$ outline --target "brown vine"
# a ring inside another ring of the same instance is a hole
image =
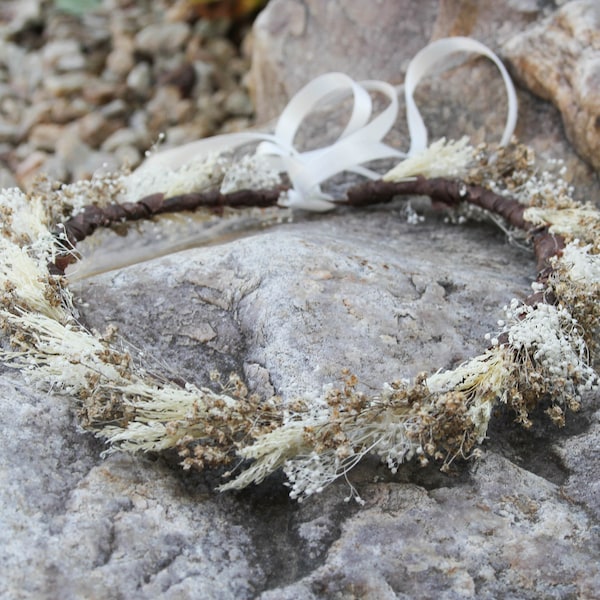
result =
[[[498,194],[480,186],[467,184],[459,180],[418,177],[408,181],[390,182],[379,180],[359,184],[348,189],[345,200],[341,200],[336,204],[360,208],[388,202],[399,196],[421,195],[430,197],[433,201],[451,207],[466,202],[503,217],[511,226],[528,232],[532,238],[538,273],[537,282],[545,284],[552,271],[551,258],[560,254],[565,244],[563,236],[551,234],[546,227],[535,227],[523,218],[526,207],[516,199]],[[98,227],[108,227],[122,222],[148,219],[160,214],[195,210],[199,208],[207,208],[219,213],[225,208],[275,207],[283,188],[276,188],[268,190],[242,190],[224,195],[217,191],[189,193],[166,198],[163,194],[152,194],[132,203],[114,204],[103,207],[88,205],[77,215],[66,221],[57,235],[70,247],[75,248],[76,244],[92,234]],[[76,260],[74,252],[64,252],[58,256],[53,266],[53,272],[63,275],[67,266]],[[530,304],[553,301],[541,292],[535,292],[525,301]]]

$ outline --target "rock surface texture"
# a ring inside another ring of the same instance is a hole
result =
[[[553,3],[521,2],[498,3],[491,0],[476,3],[471,0],[435,0],[416,3],[393,0],[379,0],[370,17],[365,17],[364,4],[358,0],[322,3],[316,0],[272,0],[255,22],[252,61],[249,83],[254,98],[257,122],[262,123],[277,116],[295,92],[317,75],[331,71],[341,71],[356,79],[382,79],[400,86],[400,119],[389,140],[405,151],[409,146],[404,116],[403,81],[407,65],[416,52],[432,40],[450,36],[470,36],[484,43],[508,61],[513,76],[535,94],[553,103],[543,102],[521,89],[518,93],[520,113],[516,134],[519,140],[531,145],[541,157],[564,160],[569,178],[578,189],[579,198],[588,198],[598,191],[597,175],[590,166],[598,168],[600,132],[594,122],[600,97],[597,81],[593,74],[597,64],[598,6],[594,0],[578,0],[564,3],[558,11]],[[469,135],[475,142],[499,140],[504,125],[506,107],[501,81],[494,66],[484,59],[471,60],[437,76],[425,79],[418,87],[415,97],[432,139]],[[313,128],[307,123],[309,140],[322,131],[322,123]],[[563,120],[571,142],[564,137]]]
[[[374,599],[594,599],[600,590],[599,397],[585,397],[584,408],[559,431],[542,412],[534,416],[534,428],[525,432],[502,410],[495,415],[479,461],[457,463],[449,474],[407,463],[396,474],[368,459],[350,475],[366,506],[347,501],[348,483],[342,480],[302,503],[291,501],[280,477],[240,492],[218,494],[219,473],[183,473],[172,457],[101,456],[104,445],[77,425],[75,400],[30,388],[22,374],[2,366],[0,374],[0,597],[18,600],[64,599]],[[143,352],[145,362],[204,385],[212,369],[240,373],[255,391],[289,396],[318,393],[324,384],[340,382],[343,367],[356,374],[365,389],[378,389],[382,382],[456,364],[485,349],[484,334],[494,330],[509,299],[526,296],[535,270],[531,253],[507,242],[503,233],[490,224],[453,225],[430,213],[423,223],[409,224],[403,203],[360,211],[303,217],[212,246],[196,248],[79,280],[72,285],[85,324],[102,331],[110,324]],[[566,2],[556,13],[554,3],[511,2],[502,16],[495,2],[382,1],[370,3],[273,0],[256,23],[254,83],[259,113],[266,116],[269,93],[274,107],[313,75],[312,68],[348,70],[352,76],[395,79],[384,67],[391,65],[400,78],[409,58],[433,36],[471,35],[510,55],[514,75],[529,86],[528,72],[563,73],[561,77],[540,76],[547,88],[557,89],[557,108],[521,90],[518,135],[546,159],[561,158],[579,196],[598,202],[598,184],[593,161],[575,139],[593,114],[593,78],[593,44],[568,31],[567,22],[595,40],[594,2]],[[107,148],[110,155],[133,142],[128,127],[111,129],[147,93],[156,115],[186,99],[170,85],[148,92],[158,62],[143,59],[155,52],[192,52],[201,26],[170,22],[167,35],[135,13],[111,49],[100,41],[106,68],[131,92],[121,98],[127,109],[120,113],[112,95],[105,110],[85,110],[76,119],[76,143]],[[470,62],[421,85],[418,99],[432,136],[469,134],[477,141],[498,137],[504,121],[502,93],[495,69],[483,61]],[[60,65],[65,74],[47,83],[45,94],[75,93],[82,52],[66,39],[40,48],[38,60]],[[22,85],[26,70],[15,73],[31,19],[40,3],[24,2],[11,24],[11,40],[2,42],[15,57],[0,86]],[[26,143],[43,164],[60,132],[40,117]],[[3,153],[20,146],[3,113]],[[561,112],[579,153],[589,162],[582,161],[563,135]],[[594,127],[587,129],[589,153],[598,143]],[[106,7],[127,9],[129,2],[105,1]],[[407,132],[400,124],[393,137],[405,141]],[[175,120],[195,119],[182,108]],[[549,56],[534,55],[542,41]],[[96,78],[90,90],[105,90]],[[111,134],[100,143],[98,129]],[[557,72],[552,61],[565,62]]]
[[[290,96],[315,76],[331,71],[341,71],[356,79],[383,79],[399,84],[398,77],[405,70],[409,60],[430,38],[438,5],[438,0],[426,0],[417,4],[408,0],[385,0],[374,3],[371,10],[365,12],[363,3],[357,1],[324,3],[317,0],[272,0],[255,22],[251,81],[253,86],[258,121],[263,122],[278,115]]]
[[[505,54],[519,80],[535,94],[550,101],[560,110],[567,136],[582,157],[596,168],[600,168],[600,5],[593,0],[580,0],[568,3],[548,19],[509,40],[504,47]]]

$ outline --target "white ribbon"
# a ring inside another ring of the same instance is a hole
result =
[[[382,141],[397,120],[398,100],[395,88],[386,82],[372,80],[357,82],[342,73],[328,73],[315,78],[298,92],[290,101],[279,118],[273,134],[250,132],[221,135],[194,142],[152,155],[136,170],[136,175],[153,172],[159,169],[178,169],[191,161],[212,154],[230,151],[249,143],[259,143],[258,152],[269,157],[272,165],[278,172],[287,172],[293,187],[279,202],[286,206],[317,211],[329,210],[335,206],[332,197],[322,192],[320,186],[326,180],[343,171],[350,171],[372,179],[378,179],[382,175],[363,166],[371,161],[384,158],[406,158],[407,154],[393,148]],[[427,149],[427,130],[413,97],[417,84],[449,55],[459,51],[475,52],[491,59],[502,73],[508,99],[508,116],[501,144],[508,144],[516,123],[517,103],[514,87],[506,70],[497,56],[481,43],[468,38],[456,37],[435,41],[420,51],[409,64],[405,81],[406,112],[411,142],[408,156]],[[350,93],[353,98],[353,106],[349,121],[337,140],[329,145],[313,150],[301,152],[294,147],[294,139],[305,118],[323,102],[342,99]],[[382,93],[389,101],[387,107],[372,119],[373,108],[370,93]]]
[[[494,62],[502,75],[508,100],[508,113],[504,131],[501,140],[501,145],[508,144],[516,126],[518,104],[515,89],[509,74],[501,61],[489,48],[473,39],[464,37],[454,37],[437,40],[431,43],[416,54],[411,61],[407,69],[404,86],[406,105],[406,116],[411,142],[409,156],[423,151],[428,147],[427,130],[413,97],[417,85],[425,76],[432,72],[434,67],[439,66],[453,54],[457,52],[471,52],[485,56]]]

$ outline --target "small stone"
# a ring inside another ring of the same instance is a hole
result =
[[[115,120],[108,120],[99,110],[88,114],[78,120],[78,130],[82,141],[94,148],[99,147],[107,137],[122,126],[122,122]]]
[[[145,96],[149,95],[152,81],[152,77],[150,65],[146,62],[140,62],[130,71],[126,81],[128,88],[134,91],[140,96]]]
[[[109,173],[113,173],[117,171],[120,166],[118,159],[112,154],[99,151],[88,151],[84,158],[73,164],[71,168],[72,176],[75,180],[91,178],[94,174]]]
[[[44,173],[50,180],[60,182],[65,182],[69,180],[69,170],[63,160],[56,155],[50,155],[41,168],[40,171]]]
[[[7,28],[7,33],[16,33],[22,31],[29,25],[40,21],[41,17],[41,0],[4,0],[1,12],[3,19],[2,26]]]
[[[15,123],[19,123],[22,119],[26,109],[26,105],[21,98],[12,94],[8,94],[1,98],[0,99],[0,114],[5,121]]]
[[[17,181],[14,176],[12,172],[7,168],[0,163],[0,189],[10,188],[17,187]]]
[[[126,115],[129,110],[129,108],[125,101],[119,98],[118,98],[101,107],[100,111],[102,115],[109,119],[118,117],[122,117]]]
[[[0,143],[17,143],[21,135],[21,130],[20,126],[15,124],[0,120]]]
[[[31,129],[28,140],[31,145],[38,150],[53,152],[59,139],[62,135],[64,130],[64,126],[52,123],[41,123],[36,125]]]
[[[120,89],[114,82],[106,81],[99,79],[92,79],[89,83],[83,90],[83,98],[87,101],[94,105],[103,104],[112,100],[120,95]]]
[[[72,54],[61,57],[57,62],[56,67],[58,71],[66,72],[80,70],[84,69],[86,66],[86,60],[84,56],[80,53],[75,53],[77,54]]]
[[[194,112],[193,103],[189,100],[180,98],[179,92],[176,88],[169,86],[164,87],[159,87],[155,92],[152,98],[147,104],[146,108],[150,117],[150,128],[159,130],[164,126],[178,123],[190,119]]]
[[[84,73],[77,72],[58,75],[52,75],[44,80],[44,86],[47,91],[54,96],[65,96],[80,92],[86,85],[88,81],[88,75]]]
[[[137,167],[143,161],[143,156],[139,149],[133,145],[122,145],[114,150],[114,155],[121,165],[131,168]]]
[[[142,109],[136,109],[131,115],[129,119],[129,127],[137,133],[138,135],[143,136],[147,134],[148,130],[148,124],[149,116],[146,110]]]
[[[68,123],[81,117],[89,113],[90,107],[89,103],[81,97],[69,98],[61,97],[54,100],[51,105],[51,118],[53,122],[62,123]]]
[[[135,65],[135,59],[133,53],[133,42],[127,38],[121,38],[128,41],[128,43],[122,43],[115,47],[115,49],[111,51],[106,60],[106,67],[112,72],[119,77],[122,78],[126,77],[127,75]]]
[[[183,63],[182,65],[162,74],[159,78],[158,83],[161,85],[171,85],[176,87],[179,91],[182,97],[188,97],[190,96],[196,82],[196,72],[193,66],[188,63]]]
[[[80,45],[75,39],[59,39],[55,40],[51,40],[44,45],[41,51],[42,58],[45,68],[55,68],[61,59],[69,56],[80,55]]]
[[[91,148],[81,140],[79,133],[79,126],[75,123],[65,128],[62,135],[57,142],[56,149],[56,154],[63,162],[71,167],[76,167],[80,162],[85,161],[87,157],[91,152]]]
[[[237,55],[237,51],[233,43],[225,38],[220,37],[209,40],[206,45],[207,52],[218,62],[222,64],[226,64]]]
[[[190,26],[186,23],[179,22],[177,23],[158,23],[149,25],[137,33],[135,37],[135,45],[137,50],[153,55],[174,53],[181,50],[185,44],[191,33]]]
[[[46,122],[51,120],[53,101],[49,100],[44,100],[42,101],[35,102],[26,108],[21,121],[21,126],[26,134],[33,126],[39,123]]]
[[[132,129],[130,128],[120,128],[107,137],[101,145],[101,150],[105,152],[114,152],[121,146],[130,146],[137,147],[140,142],[140,134]]]
[[[208,119],[214,122],[219,122],[225,119],[225,110],[219,106],[218,99],[218,94],[203,94],[198,97],[196,106],[198,112]]]
[[[214,86],[213,79],[215,71],[215,67],[212,63],[201,61],[194,61],[194,69],[196,73],[196,94],[208,94],[212,93]]]
[[[48,153],[39,150],[29,153],[27,157],[18,165],[15,172],[15,176],[19,186],[26,189],[30,188],[33,181],[37,176],[40,170],[48,158]]]
[[[166,142],[171,146],[182,144],[204,138],[214,133],[215,129],[215,124],[203,115],[198,115],[193,120],[182,125],[176,125],[168,128],[166,132]]]
[[[219,130],[219,133],[235,133],[247,130],[251,127],[252,123],[250,118],[246,117],[239,117],[235,118],[227,118],[224,122],[222,126]]]
[[[224,104],[224,109],[230,114],[236,116],[249,116],[253,114],[253,105],[247,93],[240,89],[237,89],[230,93],[227,97]]]

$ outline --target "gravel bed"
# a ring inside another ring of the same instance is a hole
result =
[[[102,0],[97,8],[76,14],[58,10],[56,1],[38,0],[3,0],[0,4],[0,187],[15,186],[29,190],[41,173],[62,182],[89,177],[100,169],[113,170],[123,165],[134,167],[140,163],[146,150],[163,134],[165,148],[219,133],[245,129],[253,122],[253,107],[244,80],[249,68],[250,37],[248,24],[232,23],[224,19],[210,20],[191,18],[191,13],[182,9],[183,3],[164,0]]]

